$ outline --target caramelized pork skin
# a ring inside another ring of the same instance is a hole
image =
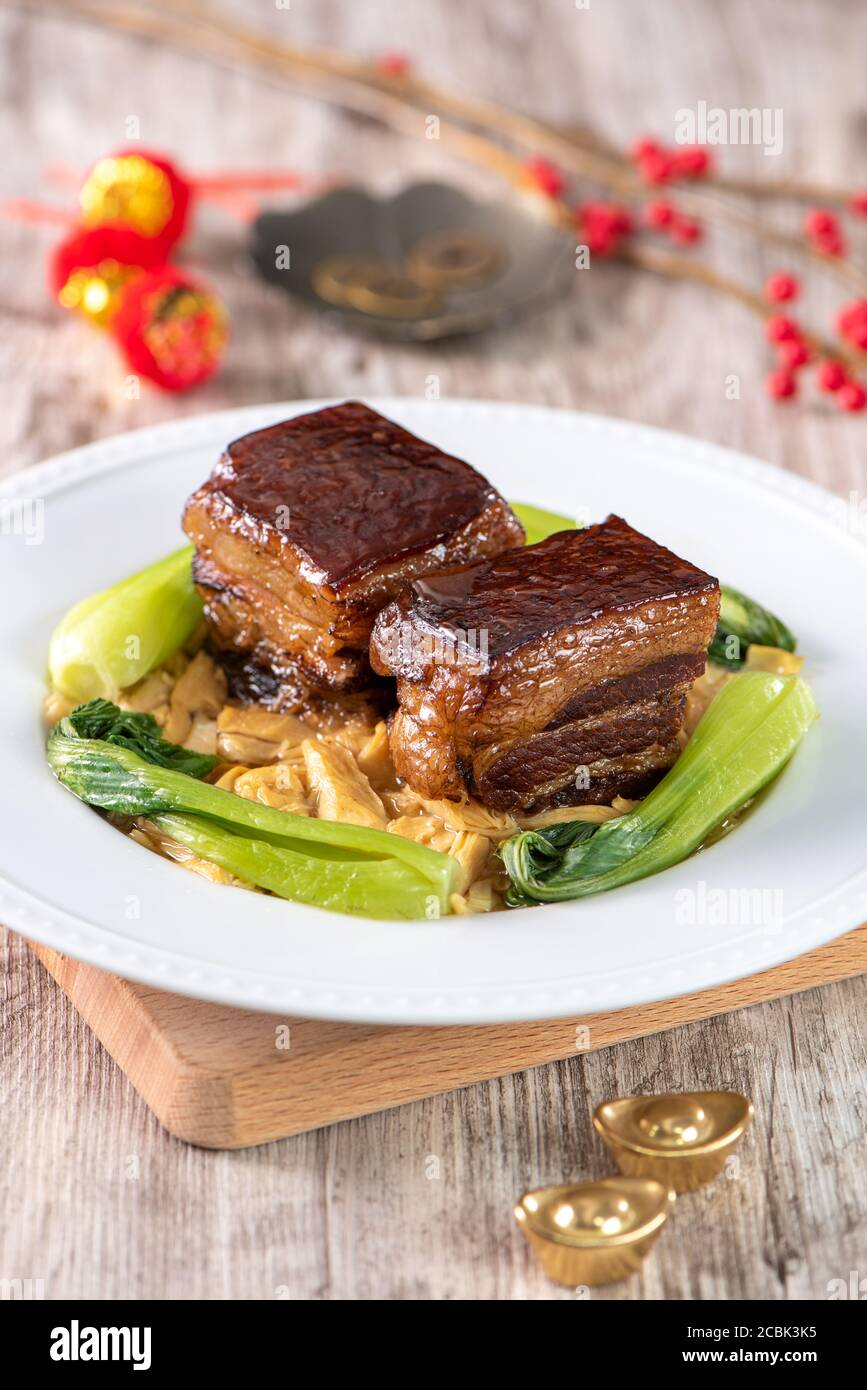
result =
[[[350,402],[293,419],[246,436],[230,445],[209,479],[187,502],[183,526],[197,549],[194,573],[216,648],[241,654],[291,680],[293,672],[315,689],[339,689],[354,686],[368,674],[367,645],[378,609],[412,580],[431,571],[495,555],[524,542],[523,528],[501,496],[471,466],[441,451],[359,403]]]
[[[417,580],[378,616],[370,645],[373,669],[397,676],[399,707],[389,736],[397,772],[422,796],[458,798],[471,790],[493,809],[535,809],[538,805],[610,800],[612,786],[624,794],[674,760],[687,690],[704,668],[705,652],[716,625],[719,602],[718,582],[614,516],[585,530],[560,532],[537,545]],[[634,758],[653,749],[652,766],[636,768]]]

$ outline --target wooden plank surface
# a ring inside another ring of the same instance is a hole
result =
[[[589,1113],[604,1096],[680,1087],[733,1086],[754,1098],[758,1121],[742,1147],[738,1177],[690,1197],[639,1277],[594,1298],[826,1298],[828,1281],[863,1267],[867,1227],[865,979],[838,984],[241,1153],[205,1153],[168,1137],[20,939],[8,935],[3,953],[0,1094],[0,1277],[44,1278],[47,1297],[274,1298],[570,1298],[541,1277],[511,1223],[510,1203],[528,1185],[603,1174],[608,1164],[592,1134]],[[759,328],[737,308],[612,267],[585,277],[573,298],[511,332],[420,349],[386,348],[335,335],[244,275],[236,224],[210,209],[200,220],[188,253],[222,288],[233,310],[234,340],[224,371],[198,395],[127,400],[108,343],[53,311],[44,294],[42,261],[53,233],[8,224],[0,264],[0,471],[6,472],[100,435],[208,409],[300,395],[421,393],[433,373],[443,394],[545,402],[623,415],[748,449],[847,495],[865,493],[864,420],[837,416],[816,399],[782,410],[768,405],[760,387],[767,362]],[[232,12],[307,42],[370,52],[392,47],[416,54],[433,77],[570,122],[592,123],[618,142],[646,129],[670,135],[676,108],[697,103],[783,109],[784,153],[774,162],[749,149],[723,151],[729,170],[796,172],[863,185],[865,7],[820,1],[606,0],[581,11],[564,0],[400,3],[396,0],[293,0],[290,10],[226,3]],[[289,162],[305,168],[363,171],[381,188],[408,176],[445,175],[482,190],[496,187],[422,140],[400,140],[254,78],[36,13],[0,8],[5,71],[0,100],[7,140],[1,194],[42,196],[46,164],[80,165],[124,140],[125,117],[138,115],[145,142],[180,153],[191,169]],[[779,259],[735,236],[714,240],[715,262],[758,285]],[[809,307],[826,322],[840,293],[816,281]],[[740,376],[740,399],[725,395],[730,373]],[[863,262],[864,231],[853,232]]]
[[[176,1137],[206,1148],[237,1149],[272,1141],[569,1057],[575,1053],[594,1051],[817,986],[867,973],[867,925],[802,956],[742,980],[676,998],[591,1015],[506,1025],[401,1028],[290,1018],[198,1001],[131,982],[31,942],[36,954],[163,1125]]]

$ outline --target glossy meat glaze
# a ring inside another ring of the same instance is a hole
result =
[[[230,445],[209,479],[187,502],[183,526],[196,548],[194,573],[215,647],[254,671],[278,676],[271,702],[291,704],[300,685],[319,691],[353,689],[372,679],[367,654],[370,632],[378,609],[414,579],[434,570],[495,555],[524,541],[523,529],[504,500],[478,472],[359,403],[350,402],[293,419],[246,436]]]
[[[474,629],[487,631],[488,665],[549,634],[584,626],[605,614],[627,613],[652,599],[665,600],[715,591],[717,582],[695,566],[633,529],[622,518],[612,515],[605,521],[580,531],[570,530],[555,533],[539,544],[501,555],[497,559],[453,569],[413,583],[411,601],[402,601],[416,630],[465,632],[470,618]]]
[[[623,768],[623,791],[637,790],[634,756],[653,749],[652,772],[674,761],[686,693],[701,671],[719,612],[718,581],[614,517],[583,531],[560,532],[535,546],[418,581],[379,614],[371,641],[373,669],[397,676],[399,708],[391,728],[392,753],[399,773],[424,796],[456,798],[472,791],[493,808],[535,810],[542,805],[607,800],[618,777],[617,758],[634,760]],[[605,764],[605,776],[593,776],[593,766]]]
[[[226,526],[280,556],[285,567],[301,570],[302,577],[339,601],[371,574],[406,558],[434,551],[439,562],[453,537],[491,508],[501,513],[506,504],[493,487],[470,465],[437,449],[361,403],[349,401],[248,434],[230,445],[204,487],[194,496]],[[524,540],[521,525],[509,512],[506,528],[518,545]]]
[[[519,523],[502,497],[470,466],[415,437],[362,404],[350,402],[255,432],[233,443],[185,508],[184,527],[196,546],[193,575],[204,602],[212,646],[221,655],[235,694],[288,710],[330,692],[341,694],[379,684],[381,698],[396,677],[398,708],[391,721],[390,744],[397,772],[420,794],[435,798],[475,794],[492,808],[524,811],[641,793],[676,756],[686,693],[701,672],[718,614],[718,582],[614,516],[583,531],[564,531],[528,549]]]

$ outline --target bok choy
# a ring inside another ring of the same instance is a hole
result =
[[[214,762],[167,742],[155,734],[153,718],[121,711],[102,699],[79,708],[58,722],[48,738],[48,762],[59,781],[85,803],[125,816],[151,818],[162,832],[239,877],[286,898],[334,910],[377,918],[433,918],[449,913],[457,866],[451,857],[389,832],[297,815],[253,802],[199,780]]]
[[[187,815],[157,815],[150,818],[158,829],[199,856],[243,879],[284,898],[350,914],[374,918],[422,918],[448,912],[448,903],[438,896],[434,884],[401,860],[358,855],[339,858],[323,855],[320,850],[299,852],[299,842],[269,840],[230,833],[207,818]]]
[[[191,570],[192,547],[187,545],[152,565],[106,589],[85,598],[71,608],[54,631],[49,645],[49,672],[53,686],[71,699],[85,701],[101,696],[114,697],[164,662],[186,641],[202,617],[202,606],[193,584]]]
[[[784,623],[754,600],[729,586],[722,585],[721,590],[721,602],[717,628],[707,654],[717,664],[737,669],[744,665],[747,647],[753,644],[778,648],[793,653],[796,648],[796,638]]]
[[[700,721],[680,757],[656,788],[630,813],[597,826],[578,820],[513,836],[498,849],[511,879],[507,901],[510,906],[574,899],[605,891],[656,873],[680,861],[702,845],[709,835],[762,789],[784,767],[818,713],[812,693],[801,677],[744,672],[722,689]]]
[[[145,761],[199,778],[208,774],[218,762],[214,755],[197,753],[170,742],[163,737],[160,727],[153,715],[148,713],[124,711],[110,701],[99,698],[79,706],[71,712],[66,721],[67,730],[79,739],[102,740],[113,745],[128,748],[140,755]]]
[[[533,545],[545,539],[550,535],[565,529],[573,529],[577,527],[577,520],[525,503],[510,502],[510,506],[523,525],[526,533],[526,545]]]

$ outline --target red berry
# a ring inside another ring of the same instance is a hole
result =
[[[675,215],[675,208],[671,202],[661,199],[656,199],[646,203],[642,211],[642,219],[647,227],[654,228],[664,228],[671,223]]]
[[[846,382],[846,374],[840,363],[830,359],[825,359],[819,365],[816,375],[817,383],[822,390],[831,393],[838,391]]]
[[[830,210],[820,208],[809,211],[804,220],[804,232],[812,238],[820,238],[839,234],[839,223],[837,217]]]
[[[867,216],[867,191],[853,193],[849,200],[849,207],[851,212],[858,216]]]
[[[639,171],[645,182],[652,184],[661,184],[670,180],[674,171],[673,161],[670,155],[659,149],[645,154],[639,161]]]
[[[579,207],[575,211],[574,218],[578,235],[582,237],[584,243],[593,255],[604,256],[611,254],[616,246],[618,235],[609,223],[595,219],[592,215],[588,217],[583,209]]]
[[[839,389],[836,397],[838,405],[841,409],[851,412],[858,412],[864,409],[867,404],[867,392],[860,383],[853,381],[847,381]]]
[[[376,66],[380,73],[386,76],[398,78],[407,76],[413,67],[411,61],[406,54],[395,51],[385,51],[376,58]]]
[[[773,399],[782,400],[795,396],[797,392],[797,384],[794,376],[788,369],[780,368],[769,373],[765,381],[765,388],[768,395]]]
[[[805,365],[809,359],[809,350],[804,342],[799,339],[788,339],[777,344],[777,354],[780,365],[792,369],[796,369]]]
[[[700,223],[694,219],[677,214],[669,225],[668,232],[672,240],[684,245],[693,244],[703,237],[703,229]]]
[[[630,147],[630,157],[634,163],[639,163],[647,157],[661,152],[658,141],[654,138],[650,136],[643,136],[636,139]]]
[[[794,275],[781,272],[770,276],[765,284],[764,291],[766,299],[772,302],[781,302],[794,300],[800,292],[800,283]]]
[[[827,256],[838,257],[846,253],[846,245],[837,216],[827,209],[817,208],[808,212],[804,220],[804,231],[816,249]]]
[[[837,326],[838,332],[855,346],[862,350],[867,349],[867,300],[860,299],[852,301],[844,305],[839,312],[837,318]]]
[[[600,230],[608,230],[614,233],[623,234],[632,231],[632,219],[628,209],[615,203],[598,200],[599,201],[586,201],[579,206],[579,214],[585,223],[591,223]]]
[[[536,157],[526,161],[524,168],[529,178],[541,192],[552,198],[559,198],[566,188],[566,179],[562,172],[551,162],[541,157]]]
[[[591,252],[603,256],[614,252],[623,236],[629,234],[633,228],[632,219],[627,208],[614,203],[602,201],[587,201],[576,208],[575,219],[580,233]]]
[[[825,255],[833,257],[840,257],[845,255],[847,247],[845,240],[839,233],[828,233],[814,237],[814,247]]]
[[[674,153],[673,160],[673,170],[675,177],[697,178],[704,177],[710,170],[712,162],[709,151],[701,146],[688,146]]]
[[[836,323],[837,330],[843,337],[848,337],[852,329],[867,324],[867,300],[860,299],[847,302],[838,312]]]
[[[592,254],[602,257],[612,254],[616,244],[616,238],[610,233],[588,226],[583,231],[584,242]]]
[[[781,315],[770,315],[765,322],[765,337],[772,342],[779,342],[800,338],[800,331],[798,325],[791,318]]]
[[[867,323],[855,323],[849,330],[846,335],[847,339],[857,348],[862,351],[867,351]]]

